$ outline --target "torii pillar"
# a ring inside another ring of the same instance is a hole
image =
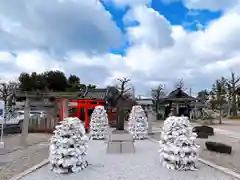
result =
[[[69,114],[68,113],[68,99],[62,99],[60,103],[60,120],[64,120],[64,118],[67,118]]]
[[[153,126],[152,123],[154,121],[156,121],[156,115],[154,115],[151,107],[148,107],[147,111],[148,119],[148,135],[152,135],[153,134],[152,127]]]

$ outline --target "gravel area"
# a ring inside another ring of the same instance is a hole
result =
[[[240,139],[232,138],[228,137],[224,135],[217,134],[214,136],[210,136],[207,140],[205,139],[197,139],[197,141],[201,148],[201,151],[200,156],[204,159],[208,160],[220,166],[222,166],[230,169],[240,174]],[[209,151],[206,149],[205,144],[206,141],[212,141],[224,143],[232,146],[232,154],[230,155],[217,153]]]
[[[21,141],[21,134],[11,134],[4,136],[3,139],[5,146],[5,148],[3,149],[0,148],[0,155],[3,155],[17,150],[23,148],[20,143]],[[29,146],[43,142],[47,142],[50,138],[52,136],[51,134],[37,133],[29,133],[27,139],[27,145]]]
[[[141,141],[136,141],[135,145],[136,147],[136,154],[106,154],[106,144],[102,141],[91,141],[89,145],[89,151],[88,160],[90,164],[86,169],[81,172],[75,174],[61,175],[54,173],[50,171],[49,166],[45,166],[38,170],[26,176],[21,180],[77,180],[79,179],[84,180],[149,180],[207,180],[233,180],[235,179],[221,172],[200,163],[198,163],[199,171],[185,172],[171,171],[164,168],[160,165],[159,161],[158,148],[158,144],[152,142],[148,140]]]
[[[45,159],[48,158],[48,141],[51,135],[45,134],[29,134],[28,139],[28,147],[24,148],[20,146],[19,145],[19,135],[13,135],[8,137],[8,139],[5,138],[4,140],[7,140],[8,144],[6,149],[0,157],[0,180],[8,180],[14,176],[39,163]]]
[[[149,136],[158,141],[160,140],[160,138],[161,132],[160,134],[160,132],[156,132],[153,134]]]
[[[240,139],[228,137],[225,135],[220,134],[216,134],[213,136],[209,136],[209,138],[207,139],[197,139],[197,142],[200,146],[200,157],[204,159],[212,162],[220,166],[231,169],[231,170],[240,174]],[[213,141],[218,142],[225,143],[232,146],[232,154],[230,155],[212,152],[207,150],[205,146],[205,142],[208,141]],[[155,133],[152,137],[157,140],[161,139],[160,138],[160,133]]]

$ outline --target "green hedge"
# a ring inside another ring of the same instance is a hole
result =
[[[233,116],[229,117],[229,119],[233,119],[240,120],[240,116]]]

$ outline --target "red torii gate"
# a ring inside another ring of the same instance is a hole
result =
[[[80,99],[78,100],[72,100],[72,102],[77,102],[77,109],[76,118],[77,116],[80,120],[81,118],[81,109],[84,109],[85,128],[88,129],[89,127],[89,116],[88,111],[89,109],[93,109],[97,106],[104,106],[105,102],[104,100],[92,100]]]
[[[88,111],[89,109],[93,109],[97,106],[103,106],[105,105],[105,101],[104,100],[88,99],[75,99],[70,101],[71,102],[75,102],[76,104],[77,112],[72,116],[77,117],[80,119],[84,118],[85,122],[85,129],[88,129],[89,127],[89,116]],[[68,99],[64,98],[58,98],[57,100],[60,104],[60,120],[63,120],[67,115],[66,116],[66,111],[68,111]],[[84,117],[82,117],[81,109],[82,110],[84,111]]]

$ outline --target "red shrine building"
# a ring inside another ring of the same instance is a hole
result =
[[[106,97],[108,93],[108,88],[104,88],[88,89],[88,88],[83,91],[73,92],[50,92],[52,91],[46,92],[37,91],[31,92],[24,92],[20,90],[16,90],[15,95],[17,101],[24,103],[27,96],[30,102],[30,110],[48,111],[48,112],[54,109],[56,102],[58,106],[57,111],[57,115],[61,121],[66,117],[77,117],[84,122],[86,130],[88,129],[91,115],[93,111],[96,106],[106,106]],[[108,108],[106,107],[107,112],[110,125],[116,120],[116,114],[114,109]],[[24,106],[19,109],[24,108]]]
[[[109,124],[114,125],[116,121],[116,112],[115,108],[110,108],[106,106],[106,98],[108,94],[108,88],[97,88],[95,89],[87,89],[83,91],[73,92],[50,92],[52,91],[44,92],[39,91],[29,92],[24,92],[20,90],[16,90],[15,95],[16,100],[24,103],[27,96],[30,102],[30,110],[49,111],[53,111],[58,116],[61,121],[66,117],[77,117],[84,122],[86,130],[88,129],[91,115],[93,111],[96,106],[105,106],[108,116]],[[125,106],[127,113],[131,108],[135,101],[131,100],[126,102]],[[57,110],[53,108],[56,106],[57,101]]]
[[[89,89],[84,92],[79,98],[75,99],[68,100],[68,108],[67,106],[68,111],[67,116],[70,117],[77,117],[85,123],[85,128],[88,129],[89,127],[90,118],[93,111],[96,106],[105,106],[106,102],[105,100],[108,92],[107,88],[103,89]],[[66,98],[57,98],[57,100],[60,104],[60,115],[59,113],[60,120],[63,120],[65,115],[64,114],[64,103],[63,103]],[[115,120],[116,118],[115,110],[107,108],[106,111],[107,109],[108,118],[110,122]]]

